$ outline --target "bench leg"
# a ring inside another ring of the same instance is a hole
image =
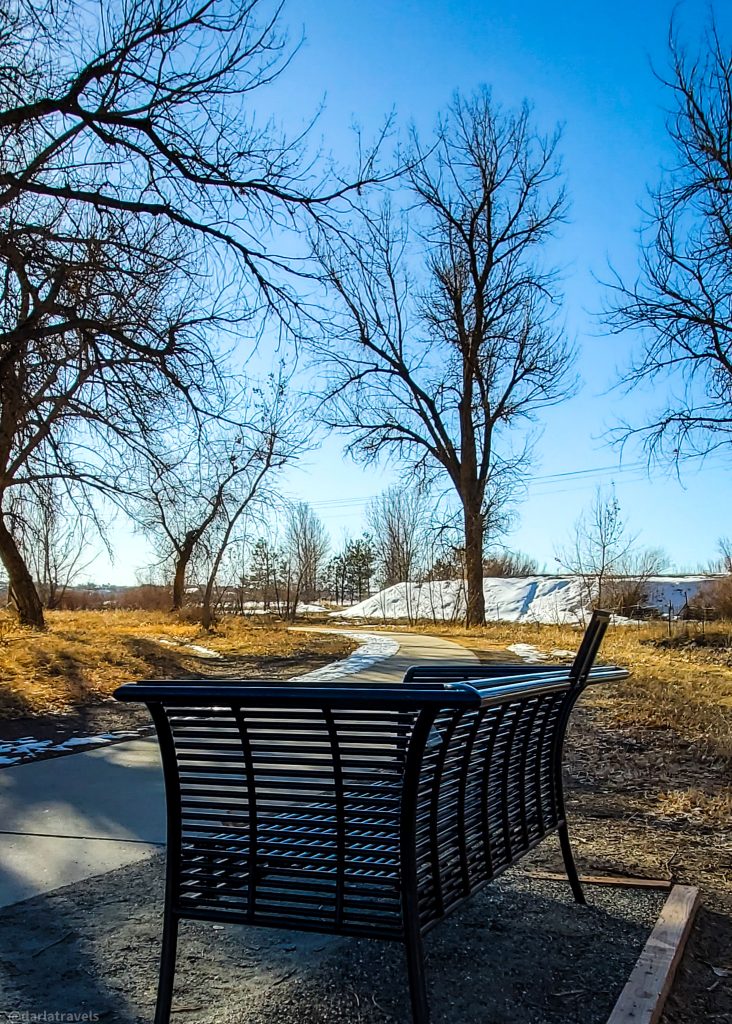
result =
[[[424,967],[424,954],[421,934],[418,929],[413,929],[411,934],[407,934],[405,939],[408,975],[413,1024],[429,1024],[430,1016],[425,980]]]
[[[569,838],[568,829],[565,821],[558,828],[561,849],[569,882],[576,902],[582,904],[586,903],[584,894],[574,859]]]
[[[159,980],[154,1024],[169,1024],[176,960],[178,929],[179,923],[178,918],[166,909],[164,920]]]

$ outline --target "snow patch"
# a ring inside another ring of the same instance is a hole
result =
[[[487,620],[497,621],[584,625],[589,614],[585,584],[577,577],[556,577],[537,576],[521,578],[487,578],[483,581]],[[463,580],[396,584],[347,609],[331,613],[332,617],[347,619],[457,621],[465,615],[465,585]],[[654,577],[647,582],[647,605],[665,614],[670,606],[675,616],[709,578],[704,576]]]
[[[187,650],[191,650],[203,657],[211,659],[220,659],[224,656],[219,652],[217,652],[203,646],[195,644],[185,644]]]
[[[56,744],[50,739],[38,739],[31,737],[25,737],[0,742],[0,765],[14,765],[36,760],[42,755],[50,753],[62,753],[89,746],[100,746],[127,739],[136,739],[150,730],[145,729],[137,731],[122,730],[86,736],[74,736]]]
[[[399,648],[398,642],[389,637],[375,634],[337,630],[318,630],[318,632],[327,632],[346,636],[359,642],[360,648],[346,658],[294,678],[300,681],[330,681],[371,668],[375,664],[396,654]]]
[[[166,646],[178,648],[187,651],[191,651],[206,659],[220,659],[224,656],[220,653],[200,645],[189,643],[185,641],[176,641],[161,637],[156,639],[158,643]]]
[[[538,663],[547,660],[547,655],[543,653],[536,647],[532,645],[524,643],[516,643],[507,647],[508,650],[514,653],[524,661],[528,663]]]
[[[247,601],[242,603],[240,607],[245,614],[278,614],[278,610],[277,606],[270,603],[266,608],[263,602]],[[323,614],[327,613],[330,609],[319,603],[298,602],[296,610],[297,614],[308,613],[314,613]]]

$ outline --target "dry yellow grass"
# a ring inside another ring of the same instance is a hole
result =
[[[666,627],[661,623],[651,623],[641,626],[611,626],[601,649],[602,660],[623,665],[632,671],[631,679],[611,687],[590,689],[585,700],[603,708],[610,720],[621,726],[674,730],[681,739],[695,746],[703,756],[732,762],[732,648],[684,646],[663,647]],[[576,650],[583,630],[574,627],[530,624],[497,623],[467,631],[463,627],[450,625],[422,625],[408,629],[445,636],[475,650],[498,653],[517,642],[532,644],[548,656],[556,649]],[[730,624],[715,624],[714,629],[707,627],[707,640],[713,640],[715,635],[723,645],[731,633]]]
[[[680,636],[669,647],[664,623],[649,623],[640,627],[610,626],[600,653],[601,660],[626,666],[632,674],[627,681],[604,687],[590,687],[582,700],[603,724],[631,733],[646,729],[667,731],[669,742],[642,744],[664,759],[667,778],[675,776],[678,752],[684,753],[683,782],[654,793],[654,773],[637,756],[626,764],[631,777],[636,773],[635,783],[644,783],[643,807],[655,816],[727,828],[732,817],[732,786],[729,781],[732,764],[732,655],[730,623],[707,626],[706,646],[696,646]],[[551,658],[554,650],[575,651],[583,633],[580,627],[498,623],[469,631],[454,625],[407,627],[411,630],[444,636],[472,649],[500,656],[511,643],[530,643]],[[622,775],[624,764],[613,761],[613,770]]]
[[[288,631],[282,624],[227,617],[209,634],[198,625],[161,612],[92,611],[88,612],[48,612],[46,632],[38,633],[18,626],[8,615],[0,615],[0,717],[57,711],[109,696],[118,685],[130,679],[167,673],[171,664],[185,659],[188,644],[198,644],[223,655],[245,658],[304,658],[315,652],[336,658],[351,651],[355,645],[345,637]]]
[[[710,794],[697,787],[691,787],[686,789],[665,791],[658,795],[658,813],[666,818],[702,823],[707,821],[728,822],[732,819],[732,787],[728,787],[717,793]]]

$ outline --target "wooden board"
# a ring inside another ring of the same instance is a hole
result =
[[[673,884],[670,880],[658,879],[652,879],[624,876],[607,876],[583,875],[579,878],[582,883],[634,888],[642,888],[669,891],[673,888]],[[560,881],[567,882],[567,874],[544,871],[526,871],[525,874],[529,877],[543,880]]]
[[[698,889],[690,886],[675,885],[665,903],[660,916],[608,1020],[608,1024],[655,1024],[660,1019],[666,999],[670,991],[674,976],[681,959],[699,903]]]

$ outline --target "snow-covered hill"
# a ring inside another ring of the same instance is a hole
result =
[[[536,576],[521,578],[485,578],[484,585],[487,618],[491,620],[522,621],[548,623],[575,623],[583,621],[587,602],[583,582],[575,577]],[[396,619],[459,620],[465,613],[465,584],[461,581],[442,581],[422,584],[404,583],[393,586],[347,609],[333,614],[338,617],[387,621]],[[707,577],[701,576],[653,577],[647,585],[648,604],[665,613],[670,605],[676,613],[693,597]]]

